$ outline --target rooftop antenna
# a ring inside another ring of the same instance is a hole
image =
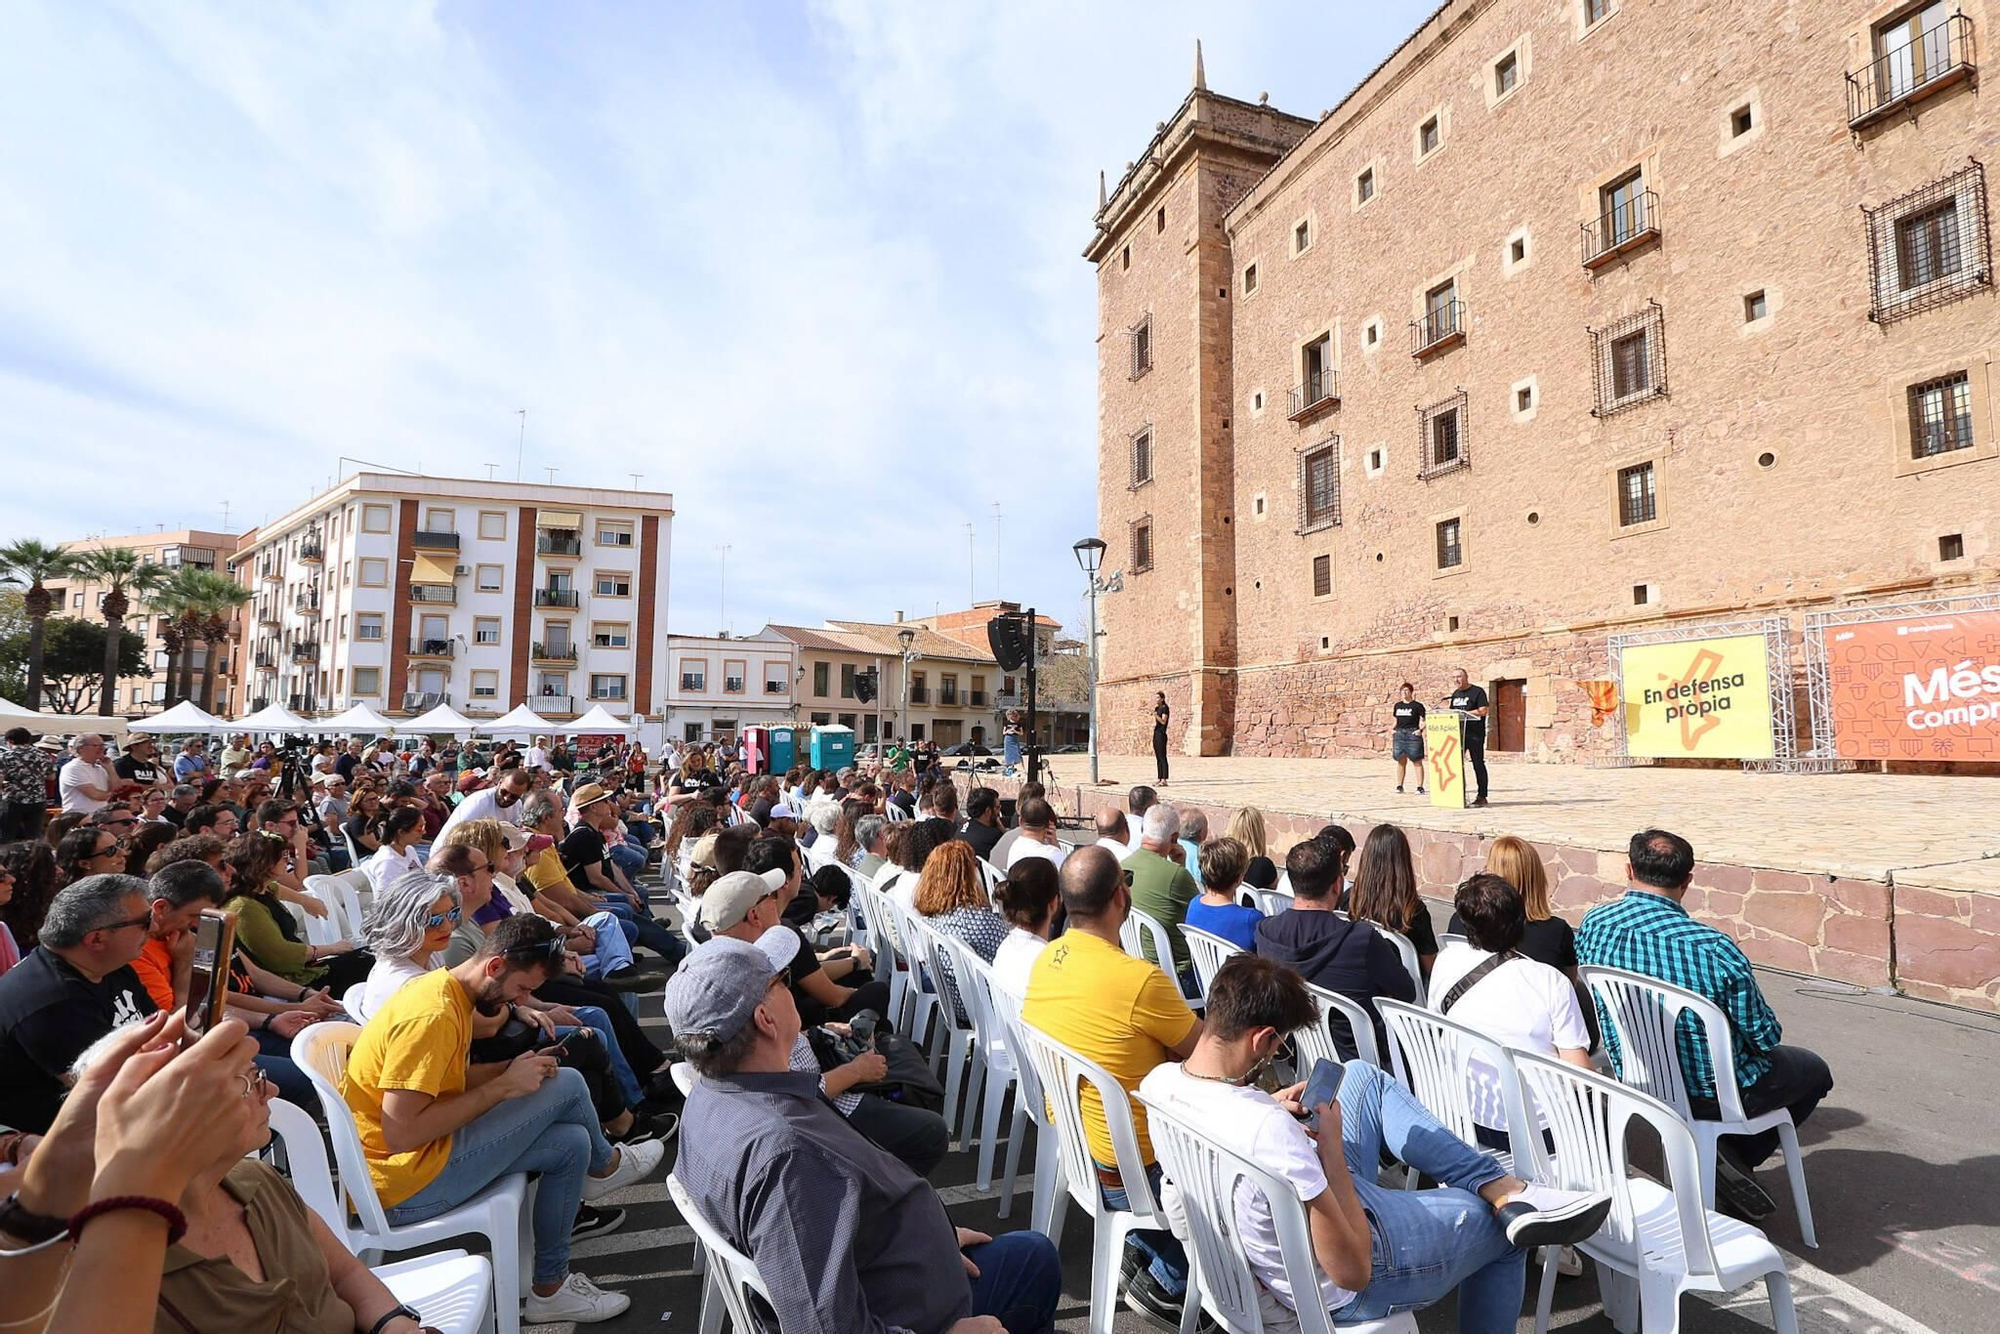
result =
[[[520,425],[517,443],[517,482],[522,480],[522,468],[524,456],[526,408],[516,410],[520,420]]]
[[[966,522],[965,527],[968,538],[968,608],[976,599],[976,593],[974,589],[974,581],[976,561],[974,540],[975,536],[975,528],[971,522]]]
[[[487,462],[482,465],[488,470],[488,481],[495,480],[495,471],[498,465],[491,462]]]
[[[229,530],[229,519],[230,503],[226,498],[222,503],[221,507],[222,511],[222,531],[226,534]]]
[[[728,626],[726,614],[726,562],[731,546],[727,543],[719,545],[720,561],[719,587],[721,631],[726,633]]]
[[[559,470],[559,467],[545,466],[545,470],[548,475],[548,483],[553,486],[555,475]]]
[[[644,475],[642,472],[631,472],[627,475],[633,479],[633,488],[636,492],[639,488],[639,484]]]
[[[1001,529],[1002,511],[1000,501],[992,502],[995,524],[995,557],[994,572],[996,599],[1002,595],[1001,566]]]

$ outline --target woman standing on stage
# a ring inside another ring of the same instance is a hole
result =
[[[1153,712],[1154,724],[1152,738],[1153,749],[1156,762],[1156,782],[1162,786],[1167,785],[1169,774],[1167,755],[1167,738],[1170,710],[1163,692],[1157,692]]]
[[[1424,705],[1416,700],[1413,684],[1406,681],[1401,686],[1399,699],[1393,704],[1392,757],[1397,763],[1397,793],[1404,791],[1406,766],[1415,763],[1417,775],[1416,793],[1424,795],[1424,738],[1423,727],[1426,710]]]

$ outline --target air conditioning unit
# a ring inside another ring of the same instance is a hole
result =
[[[463,564],[459,564],[455,566],[455,576],[462,577],[468,575],[471,571],[470,566]]]

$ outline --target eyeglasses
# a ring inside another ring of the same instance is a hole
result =
[[[92,929],[100,931],[114,931],[134,927],[145,927],[150,925],[152,919],[150,913],[132,919],[116,921],[102,924]]]
[[[89,859],[99,859],[122,855],[120,843],[114,841],[109,847],[101,848],[91,854]]]
[[[444,914],[430,914],[426,920],[426,930],[433,930],[448,922],[456,926],[462,919],[462,908],[454,907]]]

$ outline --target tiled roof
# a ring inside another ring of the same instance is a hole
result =
[[[833,653],[866,654],[881,652],[881,646],[862,636],[837,630],[820,630],[776,624],[771,624],[768,629],[804,648]]]
[[[870,641],[872,651],[900,653],[898,632],[905,630],[913,632],[912,650],[926,658],[963,661],[995,666],[995,660],[990,652],[982,651],[974,646],[915,623],[871,623],[847,621],[834,621],[828,623],[836,629]]]

